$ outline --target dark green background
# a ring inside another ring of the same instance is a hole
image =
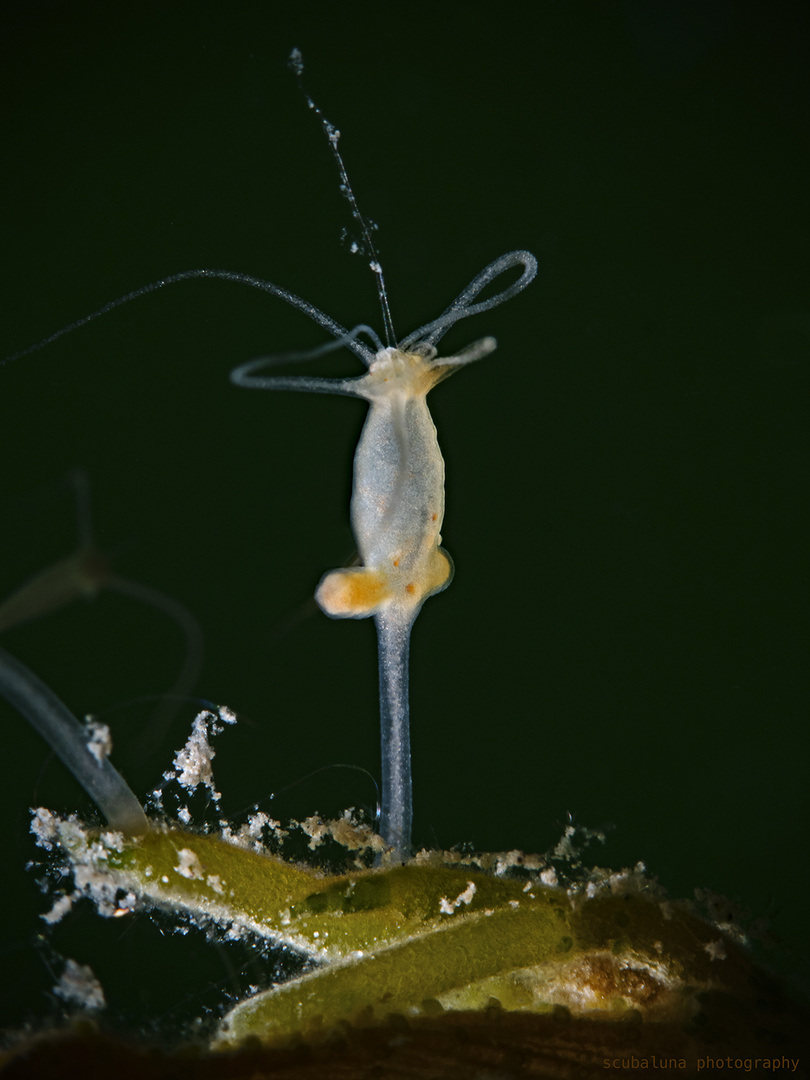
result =
[[[522,246],[538,255],[539,280],[517,300],[457,328],[444,340],[449,349],[491,332],[501,348],[431,397],[448,471],[445,542],[457,565],[453,587],[422,612],[413,640],[412,712],[417,842],[545,850],[568,822],[616,826],[598,859],[616,866],[642,861],[678,896],[707,885],[768,917],[790,971],[806,946],[806,548],[798,532],[805,513],[808,344],[808,54],[804,3],[548,3],[527,4],[353,5],[207,4],[4,4],[0,17],[2,344],[8,354],[138,285],[189,267],[227,268],[266,277],[301,294],[345,324],[380,323],[371,274],[338,241],[348,217],[326,144],[284,67],[291,46],[304,50],[309,90],[343,132],[342,148],[362,208],[375,220],[399,335],[434,317],[493,257]],[[250,288],[194,281],[143,299],[0,371],[0,595],[72,548],[74,529],[65,471],[81,464],[91,478],[98,536],[120,573],[176,596],[202,621],[208,654],[198,693],[242,712],[244,722],[221,738],[216,766],[228,814],[331,762],[379,770],[373,625],[318,616],[279,634],[290,614],[352,549],[348,520],[351,460],[363,407],[344,399],[250,393],[229,386],[229,368],[259,354],[316,345],[324,335],[301,315]],[[112,724],[121,750],[114,758],[142,794],[159,779],[195,714],[188,705],[156,758],[134,774],[125,752],[149,706],[124,703],[172,683],[180,639],[163,617],[112,594],[9,633],[3,641],[81,713],[95,710]],[[26,869],[28,805],[84,806],[80,793],[21,719],[2,709],[3,984],[7,1022],[47,1008],[48,950],[31,945],[45,901]],[[95,966],[114,997],[115,972],[146,1016],[203,992],[191,960],[208,952],[200,943],[79,915],[56,932],[54,948]],[[279,817],[374,803],[374,787],[362,774],[331,769],[279,796],[268,808]],[[356,374],[357,361],[343,352],[324,370]]]

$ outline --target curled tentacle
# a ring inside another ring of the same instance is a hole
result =
[[[419,342],[435,346],[448,329],[463,318],[492,309],[521,292],[535,278],[537,271],[537,260],[530,252],[520,250],[505,254],[494,261],[478,274],[445,311],[442,315],[419,328],[398,344],[401,351],[408,351]],[[518,280],[491,298],[477,303],[471,303],[477,295],[500,274],[516,266],[523,266],[523,272]]]
[[[272,376],[256,375],[255,372],[285,363],[297,363],[313,359],[345,347],[352,347],[362,333],[368,336],[379,352],[384,347],[373,329],[365,324],[359,324],[350,331],[345,332],[334,340],[308,350],[290,352],[256,358],[238,366],[231,371],[230,378],[233,384],[242,388],[315,392],[362,396],[355,387],[364,380],[365,376],[350,377],[342,379],[333,379],[304,376]],[[371,360],[363,360],[368,365],[374,360],[374,354],[370,354]]]

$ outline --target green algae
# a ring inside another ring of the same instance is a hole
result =
[[[161,908],[198,924],[221,927],[230,937],[255,935],[306,954],[318,967],[239,1003],[224,1018],[212,1042],[218,1048],[234,1045],[251,1036],[270,1043],[319,1037],[341,1025],[376,1024],[397,1016],[421,1016],[445,1010],[498,1008],[546,1013],[562,1008],[573,1015],[611,1018],[637,1014],[651,1020],[682,1019],[695,1013],[698,995],[710,989],[745,994],[752,966],[736,943],[685,905],[668,901],[641,868],[616,874],[595,870],[589,880],[568,888],[543,882],[538,874],[516,873],[513,865],[499,874],[473,865],[442,865],[436,852],[402,865],[331,875],[223,839],[160,825],[138,839],[86,829],[75,820],[49,817],[50,841],[66,851],[80,892],[99,902]]]

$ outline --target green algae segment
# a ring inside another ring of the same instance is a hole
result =
[[[332,877],[217,838],[160,826],[135,839],[85,829],[75,820],[51,819],[52,837],[67,853],[86,895],[129,897],[124,903],[158,906],[203,924],[217,924],[233,934],[256,934],[309,955],[321,967],[241,1002],[224,1018],[213,1042],[216,1047],[232,1046],[251,1036],[269,1043],[318,1037],[344,1024],[379,1024],[394,1015],[414,1016],[490,1007],[543,1013],[563,1009],[571,1015],[620,1019],[636,1014],[653,1021],[689,1018],[696,1010],[697,995],[711,988],[745,996],[752,969],[744,953],[716,927],[698,918],[686,906],[668,901],[640,872],[598,873],[581,891],[543,885],[538,879],[497,876],[472,866],[434,866],[435,859]]]

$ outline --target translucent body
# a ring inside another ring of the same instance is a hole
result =
[[[356,390],[369,401],[369,412],[355,453],[351,521],[362,566],[326,573],[315,596],[321,608],[332,617],[375,617],[378,637],[382,743],[382,787],[381,832],[397,850],[408,844],[411,830],[411,778],[408,703],[408,662],[410,629],[424,599],[448,586],[453,574],[452,560],[440,546],[444,507],[444,463],[426,400],[427,392],[452,370],[434,366],[424,355],[389,348],[380,351]]]
[[[425,598],[449,585],[453,570],[449,556],[440,547],[444,505],[444,463],[425,396],[447,372],[419,355],[391,348],[380,351],[356,390],[369,401],[369,412],[355,453],[351,519],[362,567],[330,572],[324,578],[315,597],[323,609],[332,616],[364,617],[385,608],[398,610],[401,621],[412,622]]]
[[[347,346],[367,365],[367,373],[356,378],[334,379],[256,374],[272,364],[307,356],[262,358],[237,367],[230,376],[236,385],[249,388],[331,393],[360,397],[368,402],[369,410],[355,454],[351,518],[361,566],[327,572],[315,596],[322,609],[333,618],[374,616],[378,639],[382,780],[381,836],[397,855],[406,857],[410,848],[412,809],[408,687],[410,629],[425,599],[450,584],[454,565],[440,544],[444,510],[444,463],[425,397],[432,388],[461,367],[490,354],[497,347],[494,338],[484,338],[451,358],[437,357],[436,344],[455,321],[492,308],[515,295],[533,280],[537,266],[535,258],[525,250],[506,254],[486,267],[437,319],[420,328],[394,347],[383,347],[372,330],[364,326],[348,331],[307,302],[267,283],[261,285],[303,311],[337,337],[334,347]],[[472,301],[501,274],[519,266],[523,270],[519,279],[485,301]],[[357,339],[363,333],[379,345],[375,353]]]

